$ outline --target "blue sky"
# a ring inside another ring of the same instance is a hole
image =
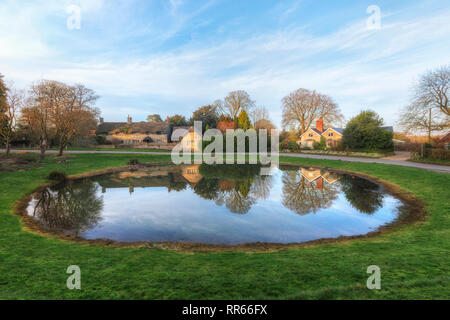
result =
[[[0,72],[19,87],[26,87],[33,81],[43,78],[64,81],[69,83],[82,82],[102,96],[97,105],[106,121],[125,120],[129,113],[135,121],[144,120],[148,114],[159,113],[163,117],[177,113],[189,116],[197,107],[208,104],[234,90],[246,90],[259,106],[267,107],[275,124],[281,126],[281,98],[299,88],[315,89],[334,98],[348,119],[364,108],[370,108],[380,113],[388,125],[395,125],[399,110],[408,103],[412,85],[421,73],[438,66],[450,63],[450,0],[347,1],[315,0],[260,0],[256,1],[218,0],[201,1],[183,0],[124,1],[90,0],[40,0],[30,1],[0,0]],[[366,21],[371,16],[365,10],[371,5],[377,5],[381,10],[381,29],[368,29]],[[71,4],[81,8],[81,29],[67,29],[67,20],[71,14],[66,11]]]

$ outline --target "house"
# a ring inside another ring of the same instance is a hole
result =
[[[203,177],[200,173],[199,170],[199,165],[190,165],[192,166],[183,167],[182,170],[182,176],[192,185],[194,185],[198,183]]]
[[[100,122],[95,133],[98,135],[104,135],[108,141],[113,141],[114,139],[118,139],[124,143],[122,144],[133,145],[154,143],[165,144],[169,143],[171,130],[168,122],[132,122],[132,118],[128,116],[127,122],[104,122],[103,118],[100,118]]]
[[[302,146],[312,148],[315,141],[316,142],[320,143],[322,137],[324,137],[327,147],[336,147],[338,143],[342,138],[342,134],[343,130],[342,128],[332,128],[332,127],[325,129],[323,125],[323,121],[324,120],[320,119],[316,121],[316,127],[309,129],[300,136],[300,140],[297,141],[297,143],[301,143]]]
[[[321,169],[309,168],[310,169],[305,168],[301,168],[301,172],[302,176],[309,182],[314,183],[315,181],[316,189],[321,190],[325,189],[324,188],[324,181],[328,183],[328,184],[332,184],[339,180],[341,178],[337,174],[329,172],[322,173]]]
[[[448,133],[439,139],[439,143],[440,143],[444,144],[446,149],[450,149],[450,132],[448,132]]]
[[[184,134],[180,137],[174,138],[171,137],[171,141],[174,142],[181,142],[183,150],[185,150],[190,149],[190,150],[195,152],[197,151],[201,151],[201,147],[200,142],[202,138],[202,137],[199,133],[195,132],[194,127],[192,126],[174,126],[172,132],[176,132],[178,130],[184,130]]]

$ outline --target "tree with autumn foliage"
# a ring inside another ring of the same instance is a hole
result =
[[[74,141],[76,137],[88,135],[90,130],[95,129],[96,123],[96,119],[99,114],[99,110],[93,107],[98,97],[94,91],[81,84],[71,85],[56,81],[48,80],[43,80],[32,85],[27,107],[22,111],[22,120],[39,139],[41,154],[43,159],[51,132],[54,135],[58,142],[59,151],[58,155],[62,156],[64,148]]]

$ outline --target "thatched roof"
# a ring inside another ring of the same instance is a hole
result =
[[[96,131],[96,134],[107,134],[112,131],[116,129],[118,129],[127,125],[127,123],[125,122],[105,122],[100,124],[99,124]]]
[[[165,122],[137,122],[130,125],[125,122],[104,122],[97,127],[96,134],[107,134],[115,130],[122,129],[120,128],[126,127],[131,128],[131,133],[152,134],[168,134],[169,130],[169,124]]]
[[[169,131],[169,124],[165,122],[135,122],[137,123],[132,123],[130,127],[131,127],[132,133],[153,134],[167,134]]]

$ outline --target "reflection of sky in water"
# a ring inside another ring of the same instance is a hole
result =
[[[255,242],[274,242],[279,243],[302,242],[315,239],[364,234],[377,229],[381,225],[393,221],[401,202],[386,193],[382,201],[383,205],[372,214],[361,213],[348,202],[338,182],[334,184],[338,192],[330,207],[319,210],[315,213],[300,215],[282,205],[283,192],[282,171],[278,170],[273,177],[269,195],[266,200],[257,200],[246,214],[234,214],[224,204],[219,206],[212,200],[203,199],[188,186],[186,190],[168,192],[167,187],[135,188],[131,195],[128,188],[108,188],[103,195],[104,202],[101,221],[94,228],[83,233],[83,238],[94,239],[105,238],[121,241],[184,241],[223,244],[233,244]],[[100,197],[101,187],[97,193]]]

